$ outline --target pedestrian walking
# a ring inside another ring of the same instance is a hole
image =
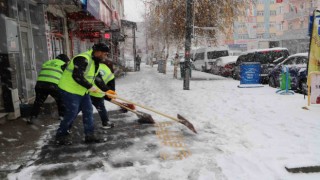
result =
[[[140,68],[141,58],[138,54],[135,61],[136,65],[136,71],[140,71]]]
[[[91,92],[89,93],[91,98],[92,103],[95,107],[97,110],[102,122],[102,128],[106,129],[115,127],[114,126],[114,123],[109,122],[108,113],[104,104],[104,101],[105,99],[109,101],[112,100],[106,96],[102,93],[100,92],[108,91],[106,90],[110,89],[114,91],[115,91],[115,84],[114,75],[111,70],[106,64],[100,63],[99,66],[99,73],[101,76],[104,83],[108,88],[108,89],[102,89],[104,87],[96,87],[99,88],[99,92]]]
[[[83,115],[83,122],[85,138],[85,143],[97,143],[102,140],[95,136],[94,132],[93,115],[93,111],[92,104],[89,92],[97,92],[99,91],[97,87],[92,84],[95,84],[99,87],[103,87],[102,89],[107,91],[110,94],[116,94],[114,90],[108,89],[103,82],[101,75],[99,73],[99,63],[106,58],[107,55],[110,50],[106,44],[102,43],[98,43],[93,46],[92,49],[82,53],[74,57],[68,65],[61,78],[58,86],[59,86],[63,100],[63,102],[66,107],[66,109],[63,120],[61,121],[56,133],[56,143],[62,145],[72,144],[71,138],[68,131],[75,118],[76,118],[79,111],[82,111]]]
[[[174,66],[174,69],[173,78],[177,79],[177,75],[178,67],[180,62],[179,61],[179,56],[177,52],[174,59],[174,64],[173,62]]]
[[[61,120],[64,115],[64,106],[61,99],[59,90],[58,85],[63,72],[67,65],[70,60],[67,55],[63,54],[59,54],[55,59],[49,60],[44,63],[43,64],[36,83],[35,90],[36,95],[34,103],[31,112],[30,116],[27,121],[27,124],[33,124],[35,120],[38,116],[40,109],[43,105],[49,94],[50,95],[55,99],[58,109],[59,119]]]

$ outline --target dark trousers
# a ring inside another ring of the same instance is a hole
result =
[[[86,94],[83,96],[78,95],[67,92],[63,90],[60,90],[63,99],[63,103],[65,104],[67,108],[63,119],[61,122],[56,134],[57,137],[62,136],[68,135],[68,131],[71,127],[73,122],[76,118],[80,110],[84,114],[82,115],[84,130],[85,135],[91,135],[94,133],[93,112],[92,103],[89,94]]]
[[[35,87],[36,97],[33,106],[30,116],[31,117],[36,117],[39,115],[40,109],[43,105],[49,94],[50,95],[55,99],[55,100],[57,104],[59,116],[62,117],[64,116],[64,106],[61,100],[61,97],[59,89],[57,85],[52,83],[42,82],[37,82],[36,86]]]
[[[140,64],[136,64],[136,71],[140,71]]]
[[[107,111],[104,104],[104,97],[100,98],[91,96],[91,100],[93,105],[94,105],[98,112],[101,119],[102,123],[107,123],[105,122],[109,121]]]

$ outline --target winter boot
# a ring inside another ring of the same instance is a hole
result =
[[[95,135],[91,134],[93,135],[86,135],[85,138],[85,143],[99,143],[103,142],[103,140],[99,138],[98,139]]]
[[[70,145],[72,144],[72,140],[70,135],[65,135],[61,136],[56,136],[55,143],[58,145]]]
[[[112,123],[108,121],[102,123],[102,128],[105,129],[113,128],[115,126],[114,123]]]
[[[32,116],[28,119],[27,120],[27,125],[31,125],[35,123],[34,122],[36,118],[37,117]]]

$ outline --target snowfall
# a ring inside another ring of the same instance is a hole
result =
[[[257,88],[238,88],[239,82],[235,80],[197,71],[192,71],[193,80],[190,81],[190,90],[183,90],[183,80],[173,78],[173,66],[168,64],[166,74],[157,72],[157,65],[151,66],[142,64],[140,72],[129,72],[125,77],[116,79],[116,89],[119,96],[149,107],[161,112],[175,117],[180,114],[191,122],[197,131],[196,135],[185,126],[170,119],[142,109],[137,106],[139,110],[150,113],[157,123],[154,127],[156,134],[151,134],[140,139],[135,139],[135,144],[127,149],[117,149],[112,152],[109,161],[125,159],[135,162],[131,167],[113,168],[106,160],[102,169],[90,171],[77,171],[64,179],[89,179],[93,180],[106,179],[114,180],[119,179],[168,179],[229,180],[320,180],[320,173],[289,173],[286,168],[290,168],[320,165],[320,107],[312,104],[307,111],[301,107],[307,106],[307,99],[302,94],[286,95],[277,94],[275,89],[267,85]],[[8,175],[8,179],[33,179],[31,172],[41,167],[29,166],[17,173]],[[147,152],[141,149],[148,142],[157,143],[158,147],[156,150]],[[164,136],[169,135],[168,139],[175,139],[178,145],[170,145]],[[106,103],[108,110],[117,109],[113,104]],[[139,158],[144,158],[144,163],[139,163]],[[46,168],[54,168],[53,164]]]

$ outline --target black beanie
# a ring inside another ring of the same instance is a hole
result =
[[[97,43],[99,44],[94,44],[92,48],[95,52],[96,51],[109,52],[110,50],[108,46],[104,43]]]
[[[58,54],[60,55],[56,56],[56,59],[59,59],[67,63],[68,62],[70,61],[69,57],[67,55],[63,54]]]

